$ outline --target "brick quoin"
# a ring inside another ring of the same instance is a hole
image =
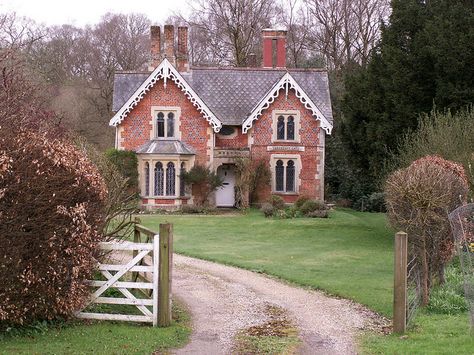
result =
[[[283,88],[273,103],[264,111],[257,121],[254,122],[251,132],[253,136],[253,144],[251,148],[251,155],[253,160],[264,159],[270,169],[270,160],[272,154],[299,155],[301,162],[301,169],[299,175],[300,182],[298,194],[287,194],[273,193],[281,196],[288,203],[292,203],[300,196],[304,195],[312,198],[319,199],[321,186],[319,179],[315,179],[320,161],[320,150],[318,149],[320,129],[320,122],[313,117],[311,112],[301,103],[292,90],[288,93],[287,99]],[[272,139],[272,110],[292,111],[297,110],[300,112],[300,125],[299,130],[300,138],[300,142],[281,142],[271,143]],[[266,151],[268,146],[305,146],[305,152],[282,150]],[[258,196],[260,202],[268,199],[272,194],[271,185],[263,187]]]
[[[204,165],[211,160],[207,150],[207,143],[211,138],[207,131],[209,124],[199,111],[197,110],[177,85],[168,79],[166,87],[161,79],[143,98],[124,120],[121,125],[123,129],[121,137],[124,149],[134,151],[150,140],[150,132],[152,131],[151,116],[151,106],[176,107],[180,107],[181,111],[179,119],[180,122],[179,129],[181,133],[181,141],[192,147],[196,153],[196,163]]]

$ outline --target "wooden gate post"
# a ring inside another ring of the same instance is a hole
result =
[[[160,244],[159,253],[159,271],[158,294],[158,325],[162,327],[171,325],[171,282],[172,262],[173,224],[160,224],[159,233],[159,240]]]
[[[395,248],[394,279],[394,292],[393,315],[393,331],[396,333],[404,333],[406,329],[406,317],[407,295],[407,234],[403,232],[398,232],[395,236]]]

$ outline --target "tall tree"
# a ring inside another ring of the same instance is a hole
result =
[[[449,107],[457,109],[474,100],[473,78],[474,70],[471,64],[474,59],[474,3],[460,0],[393,0],[389,24],[382,29],[381,42],[374,52],[367,67],[363,67],[349,76],[346,81],[347,90],[343,103],[344,118],[341,129],[342,138],[350,154],[350,160],[354,171],[360,171],[359,179],[366,182],[366,190],[374,190],[381,174],[388,151],[395,149],[399,137],[406,131],[417,127],[419,114],[430,111],[434,103],[438,108]]]
[[[270,26],[275,18],[276,8],[273,0],[201,0],[190,3],[192,14],[187,21],[194,31],[204,36],[208,54],[205,61],[215,64],[229,64],[237,66],[246,66],[249,54],[260,50],[260,34],[262,29]],[[202,64],[195,61],[194,64]]]

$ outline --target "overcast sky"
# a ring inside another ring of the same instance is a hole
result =
[[[19,15],[31,18],[39,23],[50,25],[70,24],[78,26],[97,23],[104,14],[108,12],[119,13],[144,13],[151,19],[154,24],[163,24],[167,17],[172,15],[173,11],[183,11],[186,15],[188,7],[185,0],[142,0],[138,1],[134,0],[80,0],[76,1],[66,0],[0,0],[0,13],[11,12],[15,12]]]

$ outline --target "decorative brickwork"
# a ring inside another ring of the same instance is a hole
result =
[[[268,163],[270,168],[272,155],[279,154],[283,155],[288,154],[288,150],[282,149],[286,146],[304,146],[304,151],[292,150],[290,155],[298,155],[301,162],[301,167],[298,178],[300,182],[297,188],[297,194],[287,194],[272,192],[271,186],[268,186],[259,193],[259,199],[262,201],[268,199],[271,193],[281,195],[285,202],[290,203],[294,202],[299,195],[309,196],[317,199],[321,198],[321,180],[316,178],[321,167],[321,159],[322,147],[319,147],[319,140],[320,132],[319,121],[315,120],[311,113],[300,101],[293,91],[289,91],[287,100],[282,92],[269,107],[269,108],[263,111],[259,119],[254,123],[253,127],[249,132],[252,137],[251,156],[255,159],[265,159]],[[274,116],[271,112],[275,110],[299,110],[301,115],[299,131],[301,139],[300,143],[284,142],[271,143],[272,137],[272,121]],[[272,147],[269,152],[268,146]]]
[[[211,152],[207,152],[207,146],[208,140],[212,138],[208,132],[209,124],[199,111],[193,105],[186,96],[177,86],[174,82],[168,81],[165,89],[163,81],[159,81],[151,90],[132,110],[126,119],[121,123],[121,135],[122,147],[127,150],[135,150],[144,144],[152,138],[151,109],[152,106],[175,107],[180,107],[181,111],[179,119],[180,123],[179,128],[181,135],[181,141],[187,144],[195,150],[196,154],[196,162],[200,164],[204,164],[209,160]]]
[[[247,134],[243,134],[242,131],[241,127],[236,127],[237,134],[234,136],[229,137],[231,138],[225,137],[226,136],[222,137],[218,134],[216,136],[216,140],[215,144],[216,148],[228,148],[232,149],[247,148],[248,146],[248,136]]]

